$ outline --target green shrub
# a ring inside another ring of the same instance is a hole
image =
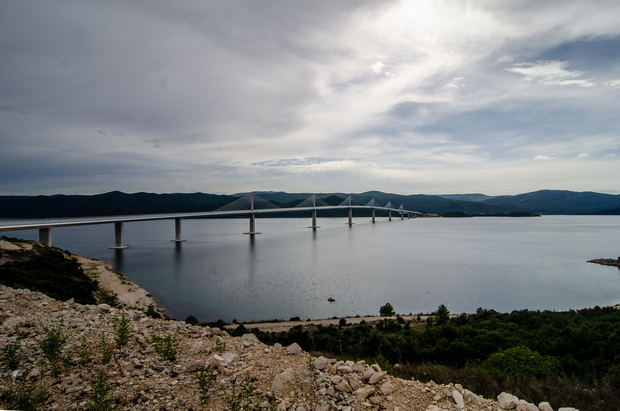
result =
[[[90,385],[91,389],[88,396],[89,401],[86,407],[87,411],[110,411],[116,409],[116,404],[110,393],[110,388],[103,371],[98,372],[96,380]]]
[[[197,317],[193,315],[190,315],[186,317],[185,321],[187,324],[194,325],[198,325],[199,323],[199,321]]]
[[[25,379],[19,378],[16,383],[11,386],[11,389],[3,390],[0,394],[0,400],[5,402],[12,408],[22,410],[36,410],[47,399],[48,393],[48,389],[43,380],[33,381],[30,382]]]
[[[551,357],[542,355],[524,346],[516,346],[491,354],[486,360],[481,363],[480,367],[487,370],[510,375],[554,376],[558,374],[557,367],[555,363]]]
[[[115,340],[115,344],[117,349],[127,345],[129,338],[131,332],[130,321],[126,316],[123,310],[120,317],[114,317]]]
[[[391,316],[395,315],[395,312],[393,307],[388,301],[386,304],[380,307],[380,315],[383,316]]]
[[[151,340],[153,346],[155,350],[160,356],[161,359],[167,361],[174,361],[176,358],[178,344],[176,340],[176,337],[171,334],[168,334],[163,338],[153,333]]]
[[[198,374],[197,382],[199,389],[199,394],[200,402],[205,405],[209,402],[210,398],[209,392],[213,385],[216,379],[216,375],[212,366],[209,366],[205,368],[201,368]]]
[[[12,370],[17,369],[19,365],[21,357],[20,346],[20,336],[18,335],[14,342],[6,344],[3,348],[1,354],[1,358],[4,363]]]
[[[62,356],[63,351],[70,339],[69,331],[64,329],[62,318],[57,325],[48,327],[42,324],[41,325],[45,335],[41,340],[37,341],[38,346],[41,352],[47,361],[51,369],[52,375],[57,376],[61,369],[63,364],[60,364],[65,360]]]

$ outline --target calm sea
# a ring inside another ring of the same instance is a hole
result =
[[[245,321],[292,318],[311,319],[372,314],[378,314],[379,307],[389,301],[400,314],[431,312],[444,303],[452,313],[473,312],[479,307],[505,312],[520,309],[561,310],[620,304],[620,269],[585,262],[594,258],[616,258],[620,254],[620,216],[545,216],[537,218],[431,218],[370,222],[368,218],[356,218],[351,229],[344,218],[319,218],[320,230],[307,229],[311,219],[257,219],[256,228],[263,233],[253,238],[242,233],[249,230],[247,219],[207,220],[183,220],[183,243],[171,243],[174,233],[173,220],[126,223],[124,242],[132,248],[118,251],[108,249],[114,242],[113,224],[53,229],[53,245],[81,255],[106,261],[152,293],[172,318],[183,319],[191,313],[202,321],[231,320]],[[36,230],[1,234],[37,240]]]

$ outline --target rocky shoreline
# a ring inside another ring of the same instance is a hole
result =
[[[394,410],[493,410],[514,409],[547,411],[551,409],[545,402],[535,406],[503,392],[497,400],[485,399],[456,384],[443,385],[401,379],[390,376],[376,364],[329,359],[322,357],[314,358],[294,344],[288,347],[264,345],[252,334],[234,338],[221,329],[190,325],[183,322],[150,318],[141,311],[116,309],[106,305],[82,305],[71,301],[61,302],[37,292],[0,286],[0,346],[4,352],[0,373],[1,407],[15,407],[13,401],[21,392],[32,395],[40,386],[46,390],[37,407],[41,409],[82,410],[105,398],[123,410],[230,409],[267,409],[306,411],[389,409]],[[59,368],[51,367],[49,359],[42,354],[41,342],[48,339],[50,330],[57,330],[68,338],[60,353],[62,360]],[[8,366],[6,347],[17,346],[18,363]],[[128,333],[125,345],[115,345],[123,319]],[[157,341],[169,341],[175,355],[163,356]],[[101,377],[105,387],[97,383]]]

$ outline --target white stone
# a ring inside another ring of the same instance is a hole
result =
[[[365,370],[362,375],[365,380],[368,380],[375,372],[375,370],[371,368]]]
[[[327,359],[322,356],[320,356],[314,360],[314,365],[317,370],[322,370],[326,367],[328,363]]]
[[[99,304],[97,307],[98,311],[102,313],[108,313],[113,309],[107,304]]]
[[[363,401],[371,395],[375,393],[375,388],[366,386],[358,389],[352,394],[354,394],[357,401]]]
[[[535,405],[524,400],[520,400],[520,402],[517,406],[517,411],[539,411],[538,407]]]
[[[452,393],[453,398],[456,404],[456,407],[460,409],[464,408],[465,406],[463,395],[457,390],[454,390]]]
[[[331,384],[335,385],[339,383],[342,379],[342,377],[338,376],[330,376],[329,379],[331,383]]]
[[[217,354],[213,354],[206,362],[207,367],[208,366],[210,365],[215,367],[221,370],[225,368],[227,364],[225,359],[221,356]]]
[[[507,410],[514,409],[516,408],[520,401],[517,397],[511,394],[504,392],[503,392],[497,396],[497,399],[500,407]]]
[[[353,391],[351,387],[347,381],[343,379],[334,387],[338,390],[342,392],[351,392]]]
[[[283,371],[275,376],[272,385],[272,390],[275,391],[280,391],[280,392],[284,390],[287,383],[293,382],[295,377],[294,371],[292,368],[288,368]]]
[[[376,372],[368,379],[368,383],[372,385],[375,384],[384,378],[387,374],[387,372],[383,371],[379,371],[381,372]]]
[[[562,407],[557,410],[558,411],[580,411],[576,409],[571,407]]]
[[[482,398],[468,389],[464,389],[463,391],[464,395],[464,398],[474,402],[478,402],[482,400]]]
[[[395,391],[395,387],[394,386],[391,382],[387,381],[386,382],[382,384],[380,388],[381,392],[385,395],[388,395],[394,392]]]
[[[349,375],[345,377],[345,378],[353,390],[357,390],[359,388],[363,386],[363,384],[360,380],[356,375]]]
[[[243,340],[255,342],[259,342],[259,340],[256,336],[256,335],[252,333],[247,333],[249,334],[245,334],[241,337]]]
[[[225,365],[227,366],[234,362],[239,356],[237,355],[239,354],[231,353],[228,352],[223,354],[222,355],[221,357],[225,360],[226,364]]]
[[[554,411],[549,402],[542,402],[538,405],[539,411]]]
[[[287,354],[288,354],[292,355],[297,354],[302,352],[302,350],[298,343],[293,343],[286,348],[287,350]]]
[[[352,367],[353,371],[361,373],[365,370],[365,361],[362,360],[355,363]]]

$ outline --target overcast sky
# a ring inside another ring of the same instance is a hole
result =
[[[188,192],[231,193],[255,190],[302,192],[359,192],[374,190],[404,194],[486,193],[490,195],[517,194],[545,188],[620,194],[620,2],[612,0],[434,1],[287,0],[71,1],[1,0],[0,5],[0,194],[92,194],[115,190],[130,192]]]

